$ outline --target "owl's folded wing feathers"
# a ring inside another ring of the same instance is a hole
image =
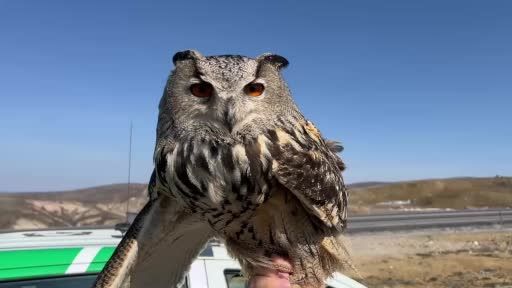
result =
[[[339,151],[341,146],[335,142],[326,142],[311,122],[305,121],[296,129],[289,131],[279,129],[270,131],[268,147],[274,161],[272,171],[277,180],[293,193],[301,202],[307,210],[318,218],[326,226],[341,231],[346,227],[347,192],[341,175],[344,165],[342,161],[335,153]]]

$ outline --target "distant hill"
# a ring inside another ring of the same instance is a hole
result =
[[[77,201],[87,203],[110,202],[119,202],[126,201],[128,196],[127,192],[128,188],[128,184],[124,183],[125,184],[113,184],[93,187],[73,190],[63,191],[39,192],[0,192],[0,196],[6,196],[19,197],[29,199],[33,199],[57,201]],[[146,184],[132,183],[130,185],[130,197],[142,197],[147,186]]]
[[[32,192],[10,193],[0,193],[0,229],[24,229],[54,227],[99,226],[107,225],[111,226],[124,220],[126,213],[128,200],[130,211],[137,212],[143,206],[147,199],[145,193],[147,185],[143,184],[131,183],[130,188],[130,199],[128,199],[127,184],[116,184],[59,192]]]
[[[350,209],[357,213],[369,213],[392,209],[405,210],[450,209],[484,208],[491,207],[495,208],[502,207],[512,207],[512,177],[498,177],[480,178],[473,178],[469,177],[444,179],[421,180],[391,183],[364,187],[352,187],[349,201]]]
[[[130,212],[137,212],[147,200],[146,191],[146,184],[130,184],[130,200],[127,194],[127,184],[115,184],[68,191],[52,192],[0,193],[0,229],[27,229],[53,227],[94,226],[113,225],[125,220],[127,201],[129,201]],[[348,185],[350,193],[349,206],[350,214],[372,213],[393,210],[450,209],[497,207],[512,207],[512,177],[472,178],[467,177],[463,178],[424,180],[388,183],[384,182],[367,182]]]
[[[346,186],[350,189],[362,188],[366,188],[375,186],[379,186],[383,185],[390,184],[390,182],[360,182],[356,183],[349,184]]]

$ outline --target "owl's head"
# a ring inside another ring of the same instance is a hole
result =
[[[239,135],[247,136],[252,134],[256,135],[263,130],[281,125],[286,119],[299,117],[300,113],[293,101],[288,88],[280,73],[281,69],[288,65],[288,61],[282,56],[271,54],[264,54],[256,58],[252,58],[236,55],[204,56],[196,51],[188,50],[174,54],[173,60],[175,67],[169,79],[160,104],[160,112],[158,137],[165,137],[174,132],[173,137],[180,137],[193,134],[197,136],[229,138]]]

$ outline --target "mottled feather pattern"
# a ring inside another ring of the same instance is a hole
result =
[[[337,237],[345,225],[346,193],[338,163],[339,159],[330,149],[314,126],[307,120],[298,125],[268,130],[264,133],[252,138],[234,139],[233,144],[213,143],[199,139],[191,138],[179,143],[170,143],[155,152],[158,179],[169,185],[174,197],[180,199],[193,212],[201,214],[221,239],[225,239],[229,251],[240,260],[248,274],[257,266],[272,266],[270,255],[282,255],[292,259],[295,273],[292,279],[305,287],[318,285],[327,275],[319,275],[314,268],[323,267],[322,273],[332,273],[341,269],[347,260],[345,251],[342,243]],[[324,259],[318,263],[313,263],[310,259]],[[330,243],[329,247],[324,247],[324,243]]]
[[[249,58],[237,55],[223,55],[219,56],[211,57],[206,57],[205,62],[198,63],[198,69],[200,74],[203,71],[210,71],[220,76],[223,81],[219,81],[223,87],[230,87],[239,83],[241,79],[245,78],[250,74],[252,69],[251,65],[254,65]]]
[[[305,207],[320,219],[326,226],[335,228],[340,232],[346,225],[346,215],[347,195],[345,186],[341,177],[341,171],[338,164],[339,158],[328,147],[318,131],[311,122],[307,121],[300,125],[298,129],[287,132],[280,130],[270,131],[271,141],[278,144],[271,146],[271,152],[277,164],[274,173],[275,177],[297,197]]]

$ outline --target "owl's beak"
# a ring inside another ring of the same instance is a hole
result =
[[[225,119],[224,122],[225,126],[230,133],[232,132],[234,126],[232,122],[227,119]]]
[[[234,125],[235,127],[236,118],[234,114],[233,108],[234,108],[232,104],[229,102],[233,102],[233,101],[228,99],[224,105],[223,120],[225,127],[229,130],[227,131],[232,132]]]
[[[230,91],[224,91],[226,92],[221,92],[216,95],[215,103],[214,105],[218,112],[217,114],[219,118],[218,119],[230,133],[237,129],[237,125],[239,125],[246,117],[245,112],[245,104],[236,96],[236,92]]]

